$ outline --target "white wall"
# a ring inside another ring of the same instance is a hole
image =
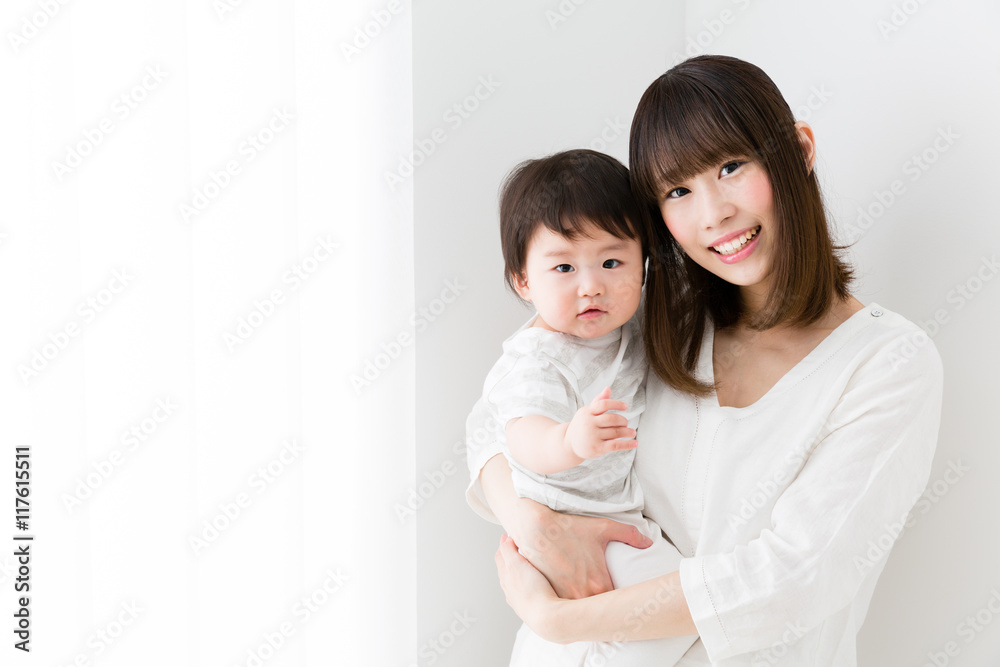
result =
[[[423,647],[421,664],[504,666],[516,623],[499,590],[492,558],[500,530],[476,518],[464,504],[464,459],[452,446],[463,437],[463,421],[503,340],[528,314],[503,290],[495,199],[502,176],[520,160],[572,147],[588,146],[618,119],[627,126],[644,87],[687,51],[731,54],[758,64],[775,80],[794,109],[815,127],[819,145],[818,167],[829,206],[844,240],[858,240],[851,253],[859,276],[856,293],[924,324],[938,314],[945,323],[932,332],[946,371],[944,413],[927,508],[900,540],[881,579],[859,641],[860,665],[922,664],[954,642],[949,664],[979,666],[1000,654],[1000,622],[970,633],[962,623],[985,607],[1000,584],[1000,535],[995,531],[1000,495],[990,473],[1000,461],[992,416],[999,389],[1000,359],[992,342],[1000,319],[1000,285],[989,262],[1000,251],[1000,231],[992,202],[995,152],[1000,134],[992,117],[1000,100],[1000,54],[989,33],[1000,17],[995,3],[982,1],[794,3],[790,0],[689,2],[470,2],[427,0],[414,9],[414,137],[419,140],[442,127],[445,139],[415,172],[416,304],[431,306],[451,279],[466,287],[417,337],[417,480],[437,471],[454,471],[418,512],[418,638]],[[476,91],[481,76],[500,83],[459,125],[446,111]],[[477,619],[442,654],[429,646],[436,637],[450,644],[449,627],[456,612]],[[625,128],[602,149],[625,162],[628,136]],[[565,20],[551,25],[546,13],[575,6]],[[896,199],[880,211],[878,204],[898,179]],[[926,153],[927,170],[916,169],[913,157]],[[858,221],[858,207],[871,208],[875,217]]]

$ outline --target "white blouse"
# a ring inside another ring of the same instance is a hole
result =
[[[743,408],[720,407],[714,395],[701,399],[670,389],[650,373],[647,389],[647,409],[641,418],[635,464],[646,502],[644,514],[656,522],[685,558],[679,567],[682,587],[700,637],[678,666],[856,666],[856,634],[864,619],[879,574],[929,476],[940,420],[942,373],[938,352],[925,333],[906,319],[873,303],[840,325],[754,404]],[[469,461],[473,479],[467,495],[472,506],[483,509],[478,477],[489,447],[469,441]],[[708,327],[696,373],[709,383],[714,379],[712,356],[714,332]]]

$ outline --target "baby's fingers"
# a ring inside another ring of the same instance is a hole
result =
[[[611,440],[604,441],[603,447],[606,452],[620,451],[637,448],[638,444],[637,440],[631,439],[615,439]]]
[[[600,415],[609,411],[625,411],[629,407],[624,402],[608,398],[596,399],[590,404],[590,410],[593,415]]]
[[[594,424],[600,428],[620,428],[627,427],[628,421],[623,415],[614,413],[605,413],[594,418]],[[634,435],[634,432],[630,435]]]

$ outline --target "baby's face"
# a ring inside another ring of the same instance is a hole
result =
[[[639,307],[643,276],[643,259],[639,241],[618,238],[594,226],[587,228],[585,233],[572,241],[540,225],[529,244],[526,260],[526,274],[517,284],[519,294],[535,306],[539,314],[536,326],[584,338],[595,338],[611,332],[628,321]]]

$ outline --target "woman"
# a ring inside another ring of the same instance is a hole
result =
[[[611,591],[602,552],[610,539],[645,547],[642,538],[628,528],[597,518],[559,515],[513,494],[506,463],[488,445],[469,451],[473,477],[470,500],[487,503],[508,531],[497,554],[497,568],[510,605],[540,637],[556,642],[633,640],[694,634],[701,636],[679,665],[856,665],[856,636],[888,552],[927,481],[937,437],[942,383],[938,352],[916,326],[875,303],[865,307],[848,293],[851,274],[831,243],[815,171],[816,145],[812,129],[795,119],[774,83],[757,67],[733,58],[707,55],[682,62],[653,83],[640,101],[631,130],[630,157],[634,192],[659,209],[651,230],[657,240],[647,277],[644,332],[651,369],[635,464],[647,503],[643,513],[659,525],[684,557],[678,571],[628,588]]]

